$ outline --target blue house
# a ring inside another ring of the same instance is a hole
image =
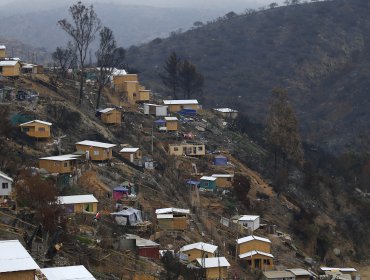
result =
[[[216,179],[218,179],[214,177],[204,176],[200,178],[200,190],[207,191],[214,191],[216,188]]]

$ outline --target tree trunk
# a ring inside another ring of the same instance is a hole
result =
[[[82,104],[83,97],[84,93],[83,91],[84,79],[84,73],[85,73],[83,69],[81,69],[80,76],[80,85],[79,100],[78,105],[81,106]]]
[[[96,105],[96,109],[99,109],[101,96],[101,91],[102,93],[103,87],[100,85],[99,84],[97,95]]]

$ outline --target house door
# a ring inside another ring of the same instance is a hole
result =
[[[253,267],[260,269],[261,269],[261,260],[259,259],[255,259],[254,262],[255,266]]]

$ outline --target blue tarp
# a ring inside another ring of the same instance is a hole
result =
[[[177,112],[178,114],[188,116],[195,116],[197,113],[197,111],[193,109],[182,109],[182,110]]]
[[[188,180],[186,183],[189,185],[199,185],[200,183],[200,181],[192,180]]]
[[[115,188],[112,190],[119,192],[128,192],[128,189],[122,186],[119,186]]]
[[[160,119],[153,122],[157,125],[163,125],[167,122],[164,120]]]

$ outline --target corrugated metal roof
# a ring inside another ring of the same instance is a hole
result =
[[[203,176],[199,179],[201,180],[214,181],[218,178],[216,178],[211,176]]]
[[[163,100],[163,103],[166,105],[189,105],[198,104],[198,101],[195,99],[191,100]]]
[[[297,269],[286,269],[286,270],[291,272],[296,276],[306,276],[306,275],[310,276],[311,274],[310,272],[304,269],[300,268],[295,268]]]
[[[13,179],[6,174],[0,171],[0,177],[1,177],[9,181],[13,182]]]
[[[319,268],[323,271],[335,271],[350,272],[356,272],[358,271],[354,268],[343,268],[327,267],[321,267]]]
[[[115,110],[115,108],[107,108],[100,110],[97,112],[103,113],[107,113],[111,111]]]
[[[165,117],[163,118],[167,121],[178,121],[178,118],[176,117]]]
[[[0,243],[0,273],[9,272],[21,271],[32,270],[36,270],[40,269],[37,264],[18,240],[2,240]]]
[[[290,278],[294,277],[294,274],[288,271],[264,271],[263,273],[267,279],[285,278]]]
[[[237,220],[240,221],[254,221],[260,217],[256,215],[243,215]]]
[[[123,149],[119,151],[122,153],[133,153],[139,150],[139,148],[123,148]]]
[[[212,258],[198,258],[196,259],[198,263],[198,264],[204,268],[223,267],[229,267],[230,265],[230,264],[225,257],[214,257]]]
[[[44,160],[59,161],[74,160],[78,159],[81,155],[69,154],[65,155],[63,155],[47,157],[40,158],[40,160]]]
[[[20,126],[27,126],[28,124],[37,123],[38,123],[50,126],[52,125],[52,123],[39,120],[34,120],[20,124]]]
[[[94,141],[87,140],[83,140],[85,141],[77,142],[76,144],[88,146],[103,148],[111,148],[117,145],[114,144],[106,143]]]
[[[210,176],[217,178],[230,178],[234,177],[234,174],[213,174]]]
[[[91,194],[87,194],[89,195],[77,195],[65,196],[61,196],[57,197],[57,202],[58,200],[59,204],[70,204],[87,203],[91,203],[98,202],[98,200]]]
[[[258,240],[264,242],[271,243],[271,241],[269,239],[257,236],[250,235],[250,236],[245,237],[238,239],[237,238],[237,243],[240,244],[254,240]]]
[[[242,258],[247,258],[258,254],[261,255],[273,258],[273,255],[268,253],[256,250],[252,250],[254,251],[250,251],[246,253],[242,254],[239,255],[239,258],[244,259]]]
[[[155,213],[158,214],[165,214],[178,213],[189,214],[190,212],[190,210],[188,209],[172,208],[162,208],[160,209],[156,209]]]
[[[195,243],[183,246],[180,250],[180,252],[188,251],[194,249],[195,249],[211,253],[213,253],[217,250],[218,246],[202,242],[198,242],[196,243]]]
[[[173,218],[173,214],[157,214],[157,219],[172,219]]]
[[[236,113],[239,111],[228,108],[215,108],[213,109],[222,113]]]
[[[0,66],[15,66],[18,62],[19,61],[11,60],[3,60],[5,61],[0,61]]]
[[[79,266],[71,266],[59,267],[45,268],[41,269],[41,272],[45,275],[48,280],[96,280],[90,272],[82,265],[77,265]]]
[[[161,245],[157,243],[150,240],[141,238],[137,238],[136,241],[136,246],[139,247],[158,247]]]

